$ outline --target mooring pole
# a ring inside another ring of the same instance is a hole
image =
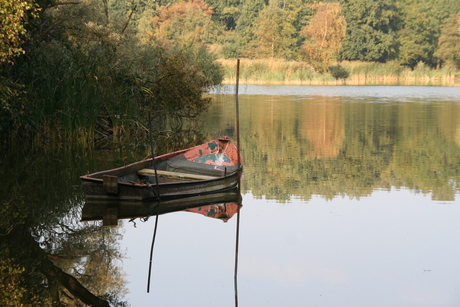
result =
[[[156,163],[155,160],[155,156],[153,143],[152,128],[151,118],[151,114],[149,111],[149,128],[150,142],[151,152],[153,163],[155,175],[156,196],[158,201],[157,206],[157,211],[155,221],[154,231],[152,240],[151,245],[148,274],[147,289],[147,293],[149,293],[150,289],[150,283],[152,264],[153,251],[154,247],[157,230],[158,224],[158,219],[160,211],[160,200],[159,183]]]
[[[241,166],[240,149],[241,151],[240,142],[239,119],[239,104],[238,97],[239,77],[239,73],[240,59],[237,59],[236,80],[235,98],[236,106],[236,131],[237,137],[238,159],[238,168],[239,172],[238,179],[238,192],[240,192],[240,187],[241,183],[240,179],[241,175]],[[235,303],[235,307],[238,307],[238,293],[237,280],[238,266],[239,244],[239,237],[240,215],[240,211],[241,203],[238,204],[237,217],[236,235],[235,258],[235,262],[234,281]]]
[[[239,119],[239,102],[238,98],[239,82],[240,59],[237,59],[236,78],[235,96],[236,110],[236,127],[237,141],[237,145],[238,151],[239,153],[241,149],[240,144],[240,138]],[[241,167],[241,163],[240,154],[238,154],[238,169],[242,168]]]
[[[151,276],[152,262],[154,246],[157,232],[158,220],[158,219],[160,212],[160,203],[157,204],[157,209],[155,221],[154,231],[152,240],[151,245],[149,261],[148,277],[147,286],[147,293],[151,292],[150,291],[150,282]]]
[[[151,154],[153,162],[155,176],[156,194],[158,200],[160,199],[159,186],[159,182],[158,177],[157,168],[155,160],[154,146],[153,141],[152,130],[151,115],[151,114],[150,111],[148,116],[149,122],[149,134],[150,140]]]

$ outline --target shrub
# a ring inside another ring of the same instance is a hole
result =
[[[341,79],[345,79],[349,77],[349,72],[344,68],[340,65],[333,65],[335,66],[330,66],[329,69],[330,72],[333,77],[338,80]]]

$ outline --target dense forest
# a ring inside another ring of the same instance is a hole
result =
[[[299,0],[285,1],[275,0],[254,0],[240,1],[236,0],[154,1],[139,1],[125,2],[125,7],[120,6],[123,2],[113,1],[109,6],[115,11],[122,14],[136,7],[139,33],[143,33],[158,43],[191,46],[202,44],[219,58],[279,58],[309,61],[316,69],[325,70],[337,60],[386,62],[394,61],[414,68],[420,61],[433,67],[445,64],[460,65],[459,40],[460,2],[448,0],[407,0],[399,1],[365,0],[322,1]]]
[[[201,96],[207,89],[222,82],[224,71],[216,59],[248,58],[253,59],[281,59],[306,63],[311,71],[324,74],[333,74],[335,78],[346,78],[349,72],[340,64],[349,62],[390,63],[390,67],[406,67],[413,69],[422,66],[427,69],[442,68],[448,71],[458,71],[460,64],[460,2],[449,0],[344,0],[338,1],[282,0],[213,0],[171,1],[136,0],[132,1],[98,0],[61,1],[51,0],[0,0],[0,134],[3,145],[9,140],[32,139],[42,145],[75,142],[92,145],[95,140],[115,139],[143,136],[146,130],[147,113],[152,111],[155,127],[166,127],[170,130],[182,129],[186,119],[195,118],[210,102]]]

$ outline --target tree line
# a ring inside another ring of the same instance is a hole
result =
[[[203,44],[220,58],[278,58],[309,61],[315,69],[325,72],[338,60],[381,62],[394,61],[412,68],[421,62],[433,68],[445,65],[460,68],[459,28],[460,24],[460,3],[456,1],[444,0],[437,1],[433,0],[353,0],[325,1],[299,0],[197,0],[187,1],[165,0],[160,1],[146,0],[137,0],[122,8],[118,2],[113,2],[113,8],[121,12],[134,5],[138,5],[139,27],[158,43],[188,45]]]

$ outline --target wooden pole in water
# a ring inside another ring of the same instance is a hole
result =
[[[235,303],[235,307],[238,307],[238,294],[237,279],[238,265],[239,243],[239,236],[240,214],[240,210],[241,204],[239,203],[237,214],[236,240],[235,255],[235,262],[234,281]],[[237,59],[236,83],[235,95],[236,107],[236,131],[237,137],[238,159],[238,169],[240,170],[241,166],[240,155],[240,142],[239,119],[239,106],[238,95],[239,77],[239,73],[240,59]],[[238,193],[240,190],[240,180],[241,172],[238,177]]]
[[[237,59],[236,78],[235,96],[236,108],[236,126],[237,144],[238,152],[241,150],[240,145],[240,140],[239,121],[239,103],[238,96],[239,80],[240,60],[241,59]],[[242,168],[241,167],[240,154],[238,154],[238,169]]]
[[[158,202],[157,207],[157,214],[156,214],[154,230],[151,246],[149,262],[148,280],[147,283],[147,293],[149,293],[150,289],[150,282],[151,274],[152,262],[153,252],[155,241],[157,231],[158,221],[160,206],[160,198],[159,187],[158,174],[156,164],[155,160],[154,162],[155,157],[153,144],[152,129],[151,118],[151,114],[149,111],[149,130],[150,140],[151,152],[152,156],[155,175],[156,187],[156,194]]]
[[[158,202],[157,206],[157,210],[156,214],[154,230],[151,246],[149,262],[149,268],[147,286],[147,293],[149,293],[150,289],[151,270],[152,266],[152,261],[154,245],[156,236],[158,223],[158,219],[160,211],[160,203]]]
[[[160,199],[159,186],[158,174],[157,169],[156,162],[154,161],[155,157],[154,149],[152,131],[151,114],[150,111],[148,116],[149,122],[149,133],[150,141],[151,153],[153,161],[151,162],[153,162],[155,177],[156,192],[156,196],[158,200]]]

